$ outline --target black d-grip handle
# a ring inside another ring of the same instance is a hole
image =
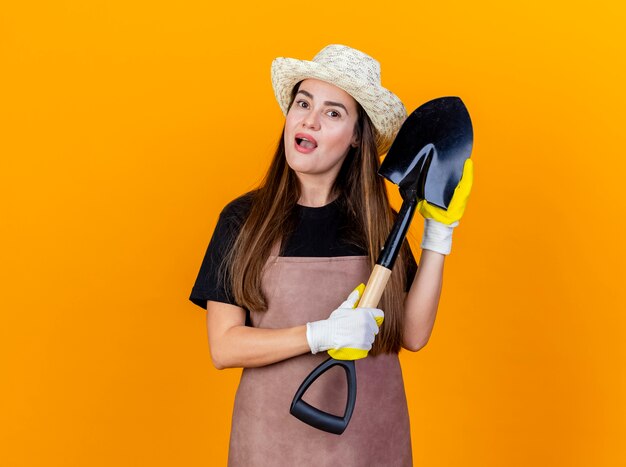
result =
[[[354,361],[350,360],[337,360],[333,358],[329,358],[312,371],[309,375],[302,383],[297,391],[291,404],[290,413],[303,422],[318,429],[335,434],[342,434],[346,428],[352,415],[355,406],[356,396],[356,373]],[[302,396],[313,382],[326,371],[336,365],[343,367],[346,373],[348,392],[345,411],[343,418],[323,411],[314,407],[302,400]]]

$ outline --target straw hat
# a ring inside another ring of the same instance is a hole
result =
[[[380,155],[387,152],[407,115],[405,107],[397,96],[381,85],[379,62],[361,51],[342,45],[333,44],[325,47],[310,61],[279,57],[272,62],[271,75],[274,92],[282,111],[286,115],[288,111],[293,88],[298,82],[308,78],[318,79],[334,85],[342,89],[352,96],[363,108],[368,115],[377,131],[376,144]]]

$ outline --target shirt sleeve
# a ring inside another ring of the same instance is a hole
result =
[[[190,295],[189,300],[203,309],[207,308],[207,300],[214,301],[241,306],[235,302],[232,292],[228,270],[222,264],[226,254],[232,245],[245,219],[242,210],[241,198],[228,204],[221,212],[206,251]]]

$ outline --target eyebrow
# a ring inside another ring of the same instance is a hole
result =
[[[330,101],[325,101],[324,104],[325,105],[335,106],[343,108],[348,115],[350,114],[349,113],[347,109],[342,103]],[[314,99],[313,95],[310,93],[304,90],[299,90],[297,94],[301,93],[310,98],[310,99]]]

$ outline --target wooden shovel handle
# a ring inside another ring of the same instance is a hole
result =
[[[377,308],[387,283],[391,274],[391,270],[377,264],[376,264],[370,276],[364,292],[357,306],[367,308]]]

